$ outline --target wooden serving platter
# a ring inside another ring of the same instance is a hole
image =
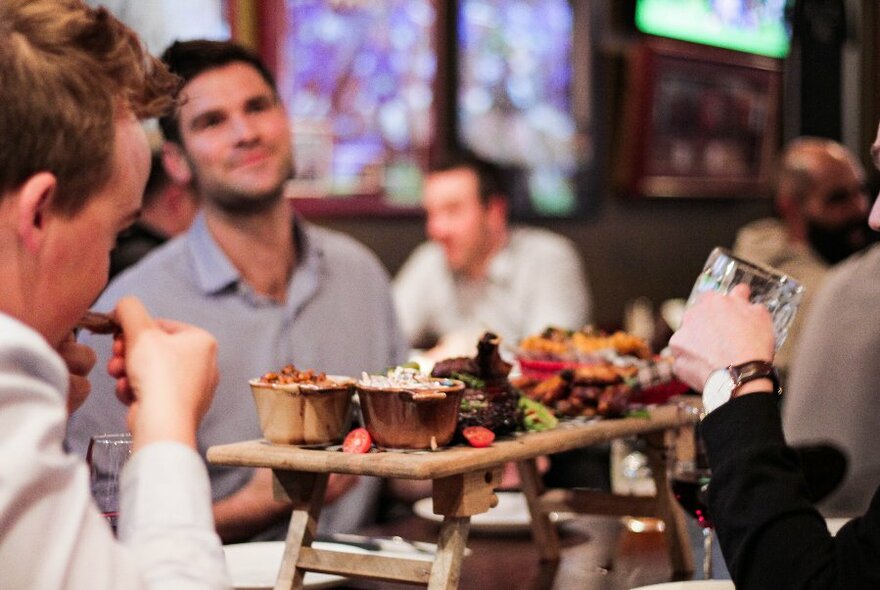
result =
[[[666,430],[683,424],[674,405],[656,407],[649,410],[649,417],[610,419],[598,419],[587,422],[562,422],[554,429],[542,432],[531,432],[496,440],[490,447],[480,449],[463,446],[456,446],[426,452],[378,452],[363,454],[353,454],[269,443],[259,440],[215,446],[208,449],[207,458],[210,463],[236,466],[267,467],[275,469],[319,473],[344,473],[408,479],[436,479],[491,468],[507,462],[528,460],[539,456],[593,445],[615,439]]]

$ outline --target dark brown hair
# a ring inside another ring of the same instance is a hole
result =
[[[274,78],[260,58],[242,46],[230,41],[192,40],[173,43],[162,55],[162,59],[171,71],[182,79],[181,88],[199,75],[207,71],[225,66],[232,63],[241,62],[249,65],[256,69],[276,95],[277,90]],[[175,111],[171,111],[158,120],[165,139],[180,144],[181,138],[178,115]]]
[[[505,200],[509,200],[508,192],[506,188],[504,169],[499,165],[479,157],[471,151],[459,150],[444,154],[430,166],[429,172],[443,172],[460,169],[472,170],[477,175],[479,196],[482,204],[487,205],[492,197],[498,197]]]

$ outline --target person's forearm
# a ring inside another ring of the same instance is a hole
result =
[[[273,498],[271,484],[271,471],[261,469],[256,472],[253,479],[239,491],[213,503],[213,513],[217,531],[224,543],[238,542],[247,540],[289,514],[292,506],[287,502],[278,501]]]
[[[199,580],[198,588],[227,588],[220,540],[214,530],[210,506],[210,484],[204,463],[195,451],[176,443],[153,443],[131,457],[123,478],[119,528],[119,539],[130,549],[142,569],[144,582],[148,588],[188,587],[192,580]],[[171,479],[169,473],[175,474]]]

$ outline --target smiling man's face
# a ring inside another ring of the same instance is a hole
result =
[[[258,211],[269,207],[281,198],[284,183],[292,174],[292,152],[289,120],[274,91],[255,68],[243,62],[235,62],[205,71],[188,82],[181,92],[184,101],[179,110],[179,122],[183,149],[192,173],[196,188],[206,205],[229,211]]]

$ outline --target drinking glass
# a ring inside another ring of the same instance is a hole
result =
[[[127,433],[121,434],[105,434],[93,436],[90,441],[87,453],[87,462],[90,468],[90,481],[92,494],[99,509],[110,525],[115,535],[117,528],[119,505],[119,489],[121,476],[124,465],[131,453],[131,435]]]
[[[717,247],[712,251],[696,281],[688,301],[688,305],[692,304],[701,293],[712,291],[727,294],[737,284],[747,284],[750,289],[750,302],[763,304],[769,311],[773,320],[776,350],[778,351],[786,339],[788,331],[804,292],[804,287],[793,278],[775,269],[737,257],[725,248]]]
[[[684,421],[690,423],[678,429],[670,446],[667,464],[669,480],[673,495],[685,511],[696,520],[702,531],[704,553],[702,566],[704,579],[711,579],[713,573],[712,554],[712,546],[713,538],[712,523],[708,509],[708,491],[711,475],[704,444],[700,435],[701,408],[683,403],[678,406],[678,410]]]

